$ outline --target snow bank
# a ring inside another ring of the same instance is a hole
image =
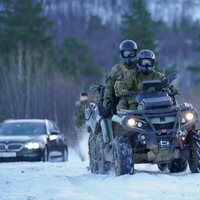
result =
[[[87,171],[88,161],[82,162],[74,151],[70,149],[69,162],[64,163],[59,161],[58,163],[52,162],[47,163],[39,162],[31,163],[27,162],[9,163],[0,163],[0,188],[1,200],[134,200],[138,199],[143,200],[169,200],[173,199],[178,200],[182,199],[193,200],[200,200],[200,174],[191,174],[189,170],[183,173],[170,174],[169,172],[160,172],[156,165],[136,165],[136,173],[133,175],[126,175],[118,177],[115,177],[114,173],[107,175],[95,175]]]

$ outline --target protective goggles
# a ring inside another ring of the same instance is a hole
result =
[[[122,56],[126,58],[130,56],[131,57],[135,57],[136,56],[136,52],[134,51],[122,51],[121,54],[122,52]]]
[[[154,65],[154,61],[150,59],[140,59],[139,62],[140,65],[143,66],[153,66]]]

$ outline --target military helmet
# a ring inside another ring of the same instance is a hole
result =
[[[144,74],[148,74],[152,71],[153,71],[155,63],[155,55],[152,51],[145,49],[146,50],[142,50],[138,53],[137,58],[137,67],[138,71],[139,71]]]
[[[134,65],[136,62],[137,48],[137,44],[132,40],[125,40],[121,42],[119,46],[120,56],[122,61],[125,65],[130,66]]]

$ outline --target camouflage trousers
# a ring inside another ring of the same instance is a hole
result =
[[[121,97],[118,105],[117,106],[117,110],[123,109],[132,110],[136,110],[137,108],[137,104],[134,98],[132,97]]]

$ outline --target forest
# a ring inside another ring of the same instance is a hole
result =
[[[47,118],[56,121],[72,143],[73,134],[71,117],[80,92],[88,92],[91,84],[104,84],[106,77],[110,70],[120,59],[118,49],[120,42],[125,39],[131,39],[137,42],[139,49],[150,49],[156,53],[157,63],[157,68],[167,75],[174,71],[179,75],[176,84],[180,89],[179,102],[186,101],[192,103],[196,109],[200,110],[199,100],[200,96],[200,68],[199,64],[200,48],[200,21],[193,8],[200,6],[200,1],[181,0],[178,5],[169,0],[164,2],[156,0],[156,9],[152,1],[138,0],[132,0],[122,1],[118,0],[106,1],[104,11],[102,6],[104,1],[96,0],[92,3],[86,0],[74,3],[70,0],[66,1],[58,0],[0,0],[0,98],[0,120],[26,118]],[[175,12],[168,12],[162,19],[162,9],[167,6],[172,7],[180,10],[179,15]]]

